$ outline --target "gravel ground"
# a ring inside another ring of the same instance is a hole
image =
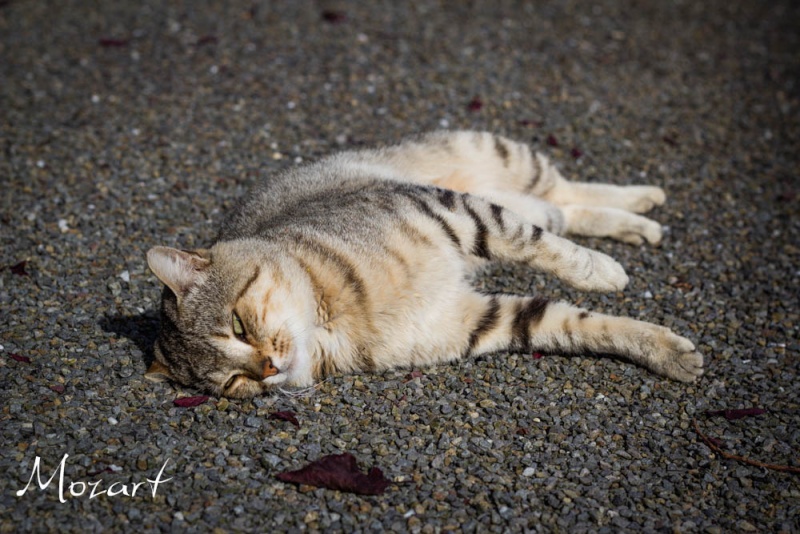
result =
[[[800,477],[723,458],[708,447],[692,427],[694,418],[730,452],[773,464],[800,466],[800,411],[796,378],[800,353],[800,227],[798,209],[800,10],[790,2],[671,1],[545,2],[278,2],[103,2],[2,0],[0,4],[0,176],[4,189],[0,230],[0,441],[0,531],[158,530],[163,531],[562,531],[799,532]],[[158,325],[159,284],[146,268],[144,252],[156,243],[187,248],[208,244],[224,210],[252,184],[280,169],[344,148],[395,140],[404,135],[442,127],[487,129],[526,141],[555,158],[569,175],[586,180],[659,184],[670,193],[669,204],[653,214],[668,227],[664,243],[657,249],[586,239],[581,242],[619,258],[632,277],[628,290],[616,295],[580,295],[521,267],[498,267],[477,283],[506,292],[540,292],[604,311],[662,323],[695,340],[707,360],[707,375],[689,387],[612,360],[507,354],[429,369],[332,378],[308,396],[277,395],[246,402],[213,399],[195,408],[176,408],[174,398],[198,393],[142,380]],[[367,497],[279,482],[274,476],[330,453],[354,453],[363,469],[378,465],[395,483],[381,496]],[[155,476],[166,465],[155,499],[146,485],[135,495],[69,496],[69,483],[98,481],[113,493]],[[65,502],[60,502],[56,484],[15,496],[29,480],[37,456],[46,480],[65,455]],[[700,417],[706,410],[764,407],[766,415],[735,421]],[[300,427],[266,417],[278,409],[296,412]]]

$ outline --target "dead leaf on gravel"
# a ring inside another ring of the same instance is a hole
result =
[[[209,400],[209,396],[196,396],[192,397],[184,397],[173,400],[175,406],[187,408],[190,407],[194,407],[204,403]]]
[[[364,495],[381,495],[391,483],[383,474],[380,468],[374,467],[366,474],[362,473],[359,469],[355,458],[350,452],[337,455],[329,455],[321,458],[298,470],[281,473],[277,475],[278,480],[298,484],[302,484]]]
[[[467,108],[469,111],[476,112],[481,110],[483,106],[483,102],[480,98],[476,96],[468,103]]]
[[[287,421],[292,424],[299,429],[300,425],[299,422],[294,412],[290,411],[278,411],[269,414],[268,418],[270,419]]]
[[[23,260],[13,265],[9,268],[12,274],[19,276],[27,276],[28,274],[26,270],[27,261]]]

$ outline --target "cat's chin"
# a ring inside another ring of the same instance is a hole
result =
[[[262,380],[261,383],[267,386],[274,386],[282,384],[286,384],[288,380],[288,372],[281,372],[281,373],[268,377]]]

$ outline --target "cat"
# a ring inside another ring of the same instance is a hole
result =
[[[568,181],[545,156],[502,136],[468,130],[422,134],[390,147],[338,153],[314,163],[286,170],[252,189],[223,223],[211,248],[191,251],[155,246],[146,253],[150,269],[164,284],[161,311],[161,329],[154,348],[155,360],[145,374],[150,380],[169,380],[227,397],[248,398],[279,386],[308,386],[330,374],[378,371],[401,367],[424,366],[490,353],[535,351],[568,354],[596,353],[621,356],[667,378],[690,382],[703,374],[703,359],[692,342],[663,327],[632,319],[604,315],[540,297],[481,293],[470,284],[470,276],[486,261],[522,262],[583,291],[620,292],[629,280],[621,265],[607,255],[576,245],[559,235],[603,236],[634,244],[658,244],[662,237],[661,225],[640,215],[665,202],[665,192],[658,187],[606,185]]]

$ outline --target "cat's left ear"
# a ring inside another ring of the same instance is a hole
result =
[[[150,249],[147,253],[148,265],[155,275],[167,286],[172,290],[180,301],[191,288],[201,282],[205,275],[204,271],[211,264],[207,251],[185,251],[167,247],[156,246]]]
[[[155,360],[145,373],[144,377],[148,380],[155,382],[162,382],[175,380],[168,368],[157,360]]]

